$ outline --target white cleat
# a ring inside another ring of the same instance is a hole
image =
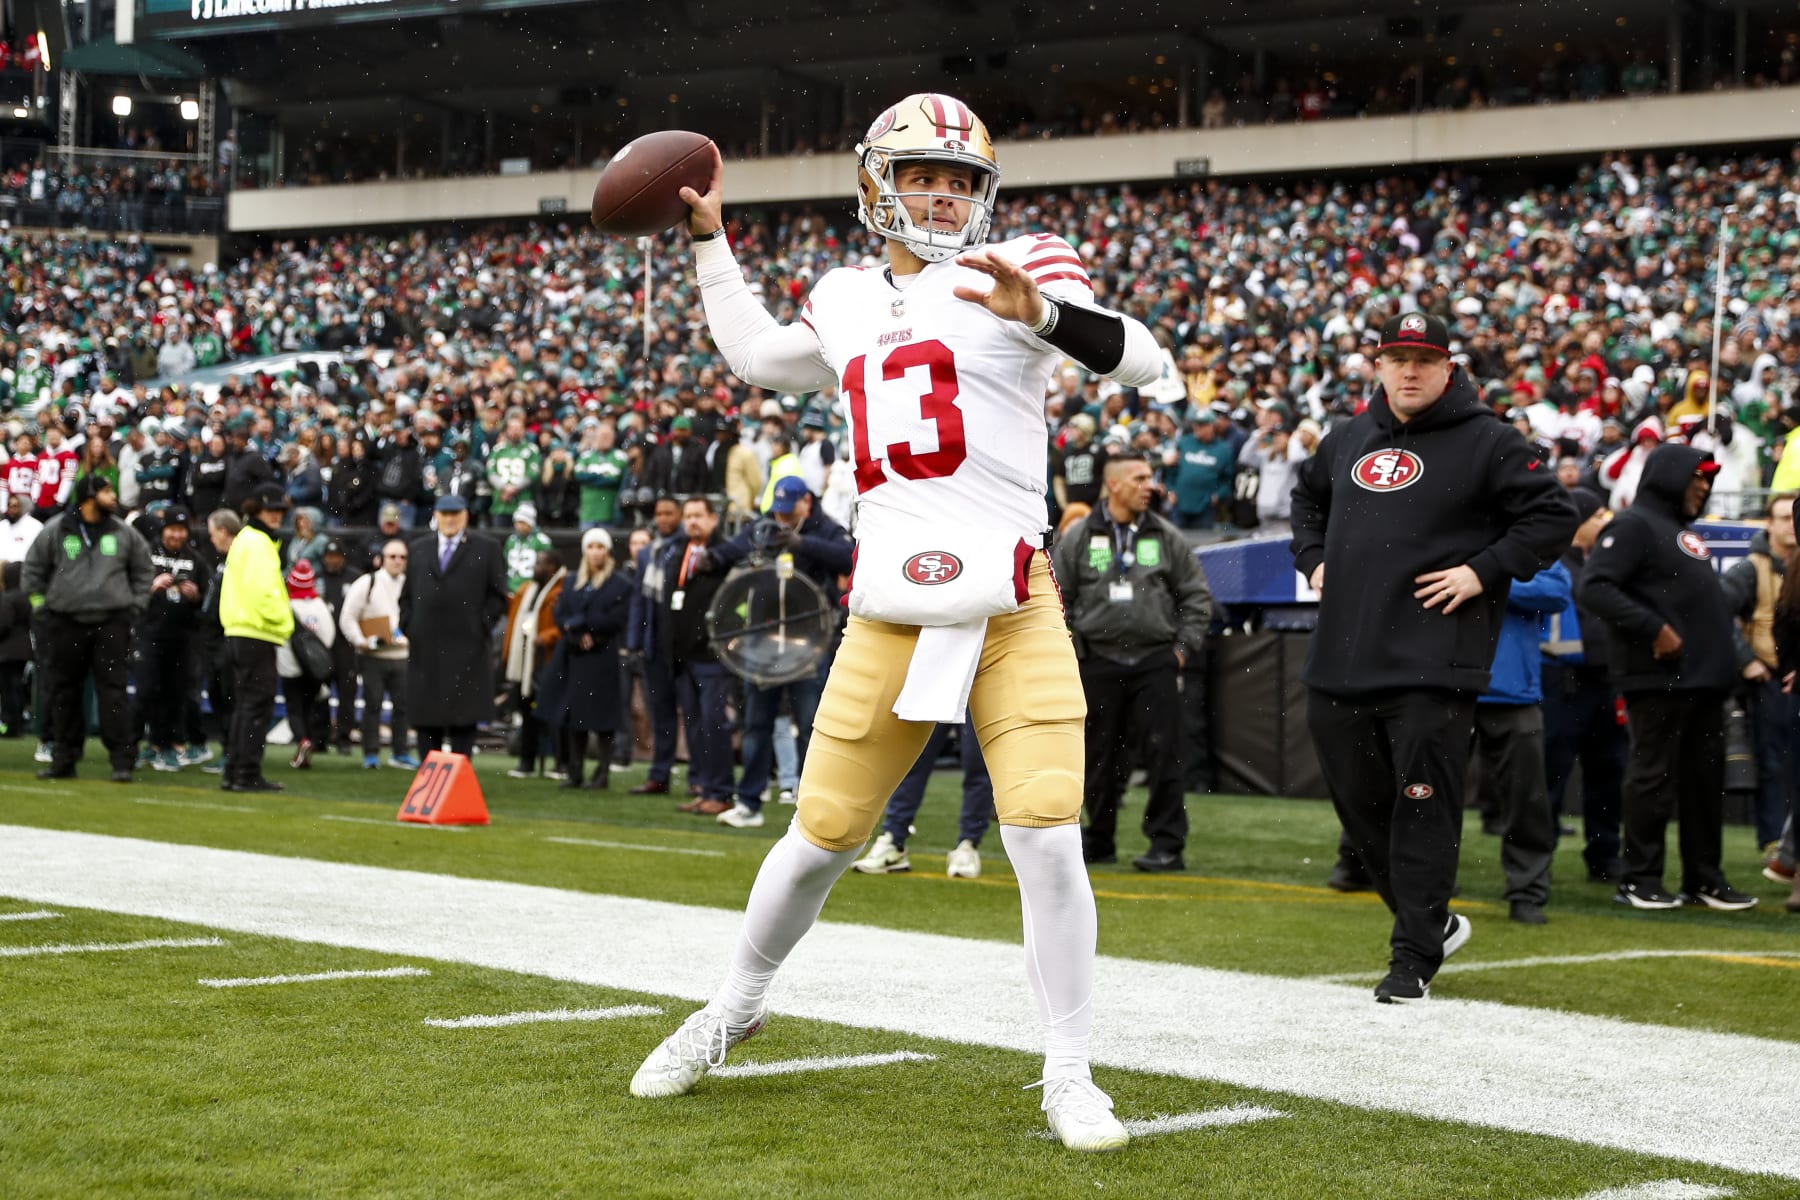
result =
[[[1090,1080],[1071,1076],[1046,1079],[1028,1087],[1043,1087],[1042,1107],[1052,1132],[1071,1150],[1090,1153],[1118,1150],[1126,1146],[1130,1139],[1129,1133],[1114,1115],[1112,1100]]]
[[[764,826],[764,816],[760,809],[752,809],[740,802],[735,802],[732,808],[718,814],[716,819],[719,824],[739,829],[760,828]]]
[[[947,855],[946,873],[949,878],[978,879],[981,872],[981,860],[978,850],[971,841],[964,839]]]
[[[893,837],[884,831],[870,847],[868,853],[852,865],[854,870],[866,874],[884,874],[910,871],[909,857],[904,849],[896,846]]]
[[[727,1052],[756,1034],[766,1022],[766,1010],[760,1011],[748,1025],[732,1027],[723,1013],[709,1005],[692,1014],[646,1058],[631,1080],[630,1089],[632,1096],[648,1099],[686,1094],[712,1069],[724,1063]]]

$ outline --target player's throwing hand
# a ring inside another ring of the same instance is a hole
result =
[[[710,179],[706,192],[702,194],[689,187],[682,187],[678,194],[692,211],[688,221],[688,230],[693,237],[708,236],[722,227],[722,159],[716,146],[709,143],[713,161]]]
[[[1022,267],[1003,258],[991,250],[979,250],[961,256],[956,260],[958,264],[977,271],[994,280],[994,287],[986,293],[973,288],[960,286],[953,289],[953,294],[959,299],[979,304],[1003,319],[1018,321],[1035,328],[1043,319],[1044,301],[1034,280]]]

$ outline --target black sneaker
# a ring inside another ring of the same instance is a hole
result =
[[[1372,890],[1372,883],[1366,874],[1340,857],[1335,864],[1325,884],[1328,888],[1343,893],[1357,893]]]
[[[1384,1004],[1398,1004],[1423,1002],[1429,998],[1429,983],[1409,969],[1396,968],[1390,971],[1377,987],[1374,994],[1376,1002]]]
[[[1727,883],[1723,883],[1682,892],[1680,899],[1683,904],[1700,906],[1719,911],[1745,911],[1755,907],[1759,902],[1757,897],[1739,891]]]
[[[1509,907],[1509,919],[1516,923],[1541,926],[1548,923],[1547,916],[1542,906],[1528,901],[1512,901]]]
[[[1466,945],[1472,933],[1472,924],[1469,919],[1458,914],[1452,914],[1447,921],[1442,952],[1442,956],[1445,961]]]
[[[1659,886],[1628,884],[1619,885],[1614,897],[1614,902],[1641,910],[1671,910],[1681,907],[1683,902],[1680,896],[1662,891]]]

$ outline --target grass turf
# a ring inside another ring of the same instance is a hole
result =
[[[739,1062],[910,1049],[938,1055],[931,1063],[703,1083],[693,1096],[659,1102],[632,1101],[623,1085],[645,1052],[687,1009],[682,1002],[516,974],[226,933],[221,947],[6,960],[0,1042],[10,1049],[0,1084],[0,1191],[11,1197],[163,1196],[943,1196],[1204,1195],[1210,1197],[1573,1197],[1603,1185],[1679,1177],[1728,1187],[1745,1200],[1792,1196],[1794,1185],[1603,1149],[1188,1080],[1104,1070],[1097,1075],[1129,1118],[1255,1103],[1288,1115],[1262,1123],[1143,1139],[1118,1156],[1077,1157],[1038,1137],[1037,1093],[1017,1090],[1039,1065],[1028,1055],[782,1018],[733,1057]],[[206,935],[194,926],[67,909],[63,920],[0,925],[0,946]],[[464,1031],[424,1027],[424,1017],[660,1003],[666,1016]],[[217,990],[198,986],[195,979],[397,966],[425,966],[432,976]]]
[[[0,960],[0,1044],[9,1047],[0,1096],[0,1195],[922,1195],[1040,1196],[1125,1190],[1129,1195],[1551,1197],[1672,1176],[1719,1183],[1746,1197],[1795,1195],[1794,1186],[1578,1145],[1171,1078],[1101,1073],[1128,1118],[1254,1101],[1291,1114],[1283,1120],[1146,1141],[1117,1159],[1079,1159],[1037,1139],[1036,1094],[1012,1090],[1035,1075],[1036,1061],[1012,1053],[782,1019],[740,1056],[755,1059],[916,1049],[939,1054],[937,1063],[724,1082],[666,1107],[629,1101],[622,1084],[650,1045],[686,1010],[679,1002],[435,962],[432,977],[218,991],[196,987],[195,978],[389,966],[407,960],[230,934],[225,948]],[[477,760],[494,825],[457,834],[390,824],[410,776],[325,755],[308,774],[270,767],[292,790],[272,797],[220,793],[212,776],[143,773],[128,787],[90,778],[49,783],[30,779],[29,743],[0,743],[0,821],[511,881],[728,908],[740,907],[761,857],[792,811],[771,805],[764,830],[734,831],[672,811],[679,797],[626,797],[638,774],[616,773],[613,794],[565,793],[546,782],[507,780],[504,760]],[[1547,928],[1506,922],[1495,842],[1470,825],[1459,906],[1475,920],[1475,938],[1458,962],[1645,949],[1709,949],[1765,962],[1671,959],[1444,974],[1436,993],[1794,1040],[1795,960],[1765,957],[1800,950],[1800,919],[1780,912],[1778,889],[1760,880],[1747,830],[1728,830],[1728,871],[1767,906],[1751,914],[1635,914],[1610,903],[1610,890],[1586,883],[1573,847],[1562,854]],[[1096,867],[1103,953],[1285,975],[1380,973],[1387,919],[1378,901],[1319,887],[1336,844],[1336,821],[1323,803],[1235,797],[1191,797],[1190,874],[1152,877]],[[1008,941],[1019,937],[1018,894],[994,836],[978,882],[943,879],[941,851],[955,842],[957,777],[941,772],[919,817],[911,876],[845,877],[824,919]],[[666,1017],[469,1031],[427,1030],[422,1017],[627,1003],[663,1003]],[[191,935],[184,927],[96,912],[0,926],[0,945]]]

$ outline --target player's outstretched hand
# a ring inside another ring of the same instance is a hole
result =
[[[682,187],[678,193],[680,197],[691,209],[688,225],[690,234],[697,237],[707,235],[722,227],[722,159],[715,144],[711,148],[713,164],[707,191],[703,195],[690,187]]]
[[[995,286],[987,292],[968,287],[956,287],[953,292],[957,298],[981,305],[1003,319],[1018,321],[1033,327],[1043,319],[1043,300],[1036,283],[1025,270],[990,250],[978,250],[958,257],[957,262],[992,278]]]

